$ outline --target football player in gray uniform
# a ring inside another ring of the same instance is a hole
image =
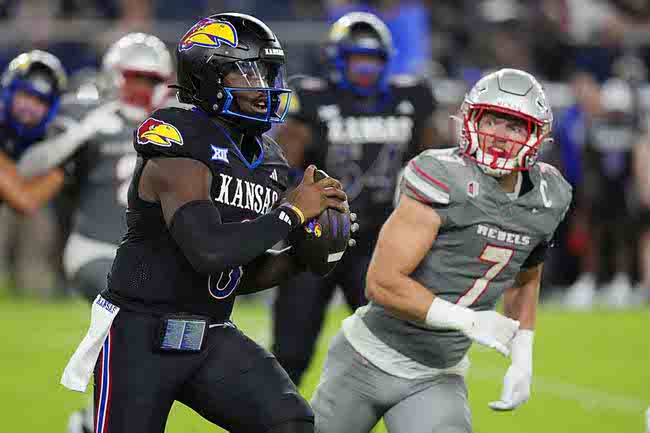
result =
[[[72,230],[65,247],[63,261],[65,272],[75,290],[91,302],[106,287],[107,277],[126,228],[125,213],[127,206],[127,192],[136,164],[137,155],[132,143],[134,130],[151,112],[167,104],[170,93],[168,88],[174,69],[171,55],[164,43],[157,37],[142,33],[130,33],[117,40],[104,55],[101,73],[97,80],[107,82],[98,84],[104,94],[97,100],[88,100],[78,96],[64,106],[62,110],[68,125],[67,130],[47,147],[41,146],[26,154],[20,164],[24,171],[37,172],[45,167],[65,163],[69,182],[79,191],[73,217]],[[73,414],[69,422],[68,431],[74,433],[93,432],[92,407]]]
[[[399,205],[382,228],[367,275],[366,293],[371,302],[343,322],[342,329],[331,342],[319,385],[312,399],[318,432],[369,432],[382,416],[390,433],[449,433],[472,432],[472,427],[464,376],[470,364],[466,354],[473,340],[513,359],[505,376],[500,400],[488,404],[494,411],[512,411],[530,398],[534,326],[539,289],[546,249],[559,222],[563,219],[572,197],[571,187],[553,166],[535,161],[543,143],[549,140],[553,117],[541,85],[528,72],[504,68],[481,79],[466,96],[460,112],[459,148],[425,151],[408,163],[400,184],[401,194]],[[504,314],[493,311],[500,296],[504,295]]]

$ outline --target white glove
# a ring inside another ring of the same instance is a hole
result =
[[[457,305],[436,297],[429,308],[425,323],[435,328],[448,328],[460,330],[474,341],[482,345],[495,349],[503,355],[508,357],[510,343],[521,324],[494,311],[475,311],[465,307]]]
[[[503,388],[500,400],[489,403],[489,407],[496,411],[510,411],[515,409],[525,403],[530,397],[530,389],[532,378],[532,366],[533,330],[518,330],[512,342],[511,346],[512,352],[512,361],[511,365],[507,371],[503,381]]]

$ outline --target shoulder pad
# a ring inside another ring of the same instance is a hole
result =
[[[209,153],[210,146],[206,144],[202,146],[206,140],[206,134],[201,134],[206,122],[210,122],[209,118],[193,111],[175,107],[160,109],[151,114],[134,132],[134,146],[137,152],[149,157],[160,156],[170,156],[187,157],[202,160],[197,153],[202,149]]]
[[[422,81],[417,77],[412,75],[402,74],[392,76],[389,80],[389,83],[396,87],[414,87]]]
[[[282,148],[275,140],[266,134],[262,134],[262,141],[264,145],[266,151],[268,149],[270,157],[274,157],[279,159],[279,160],[288,166],[290,166],[284,154],[284,150]]]
[[[439,159],[439,156],[445,156],[445,150],[431,149],[423,152],[409,162],[405,168],[403,180],[401,184],[402,192],[410,197],[427,204],[432,204],[447,205],[450,201],[450,188],[447,168],[444,162]]]
[[[76,121],[80,121],[91,111],[98,108],[99,105],[96,101],[84,103],[77,100],[62,102],[59,113],[57,117],[64,116],[68,118]]]
[[[322,97],[328,92],[329,86],[328,82],[319,78],[303,75],[294,77],[291,83],[290,87],[293,91],[288,112],[289,116],[297,119],[310,121]]]
[[[297,90],[302,90],[314,92],[325,90],[327,89],[327,81],[323,80],[324,79],[308,76],[302,76],[295,81],[294,85]]]

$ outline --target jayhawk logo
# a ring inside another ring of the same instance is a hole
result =
[[[238,43],[238,38],[237,33],[233,25],[228,22],[205,18],[193,26],[185,35],[181,40],[179,44],[179,50],[189,50],[194,46],[198,46],[210,48],[219,48],[222,42],[232,47],[237,47]]]
[[[315,220],[317,219],[314,219],[310,221],[309,222],[304,228],[307,233],[312,233],[318,238],[320,238],[322,234],[322,228],[320,224]]]
[[[149,118],[140,125],[137,131],[137,140],[139,144],[153,144],[164,147],[170,147],[172,144],[183,145],[183,140],[181,135],[177,128],[170,124],[153,118]]]

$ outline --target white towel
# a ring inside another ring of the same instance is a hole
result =
[[[80,392],[85,393],[88,384],[104,342],[108,336],[113,321],[119,311],[119,307],[115,306],[105,299],[98,295],[92,306],[90,326],[86,335],[81,342],[65,368],[60,383],[68,389]]]

